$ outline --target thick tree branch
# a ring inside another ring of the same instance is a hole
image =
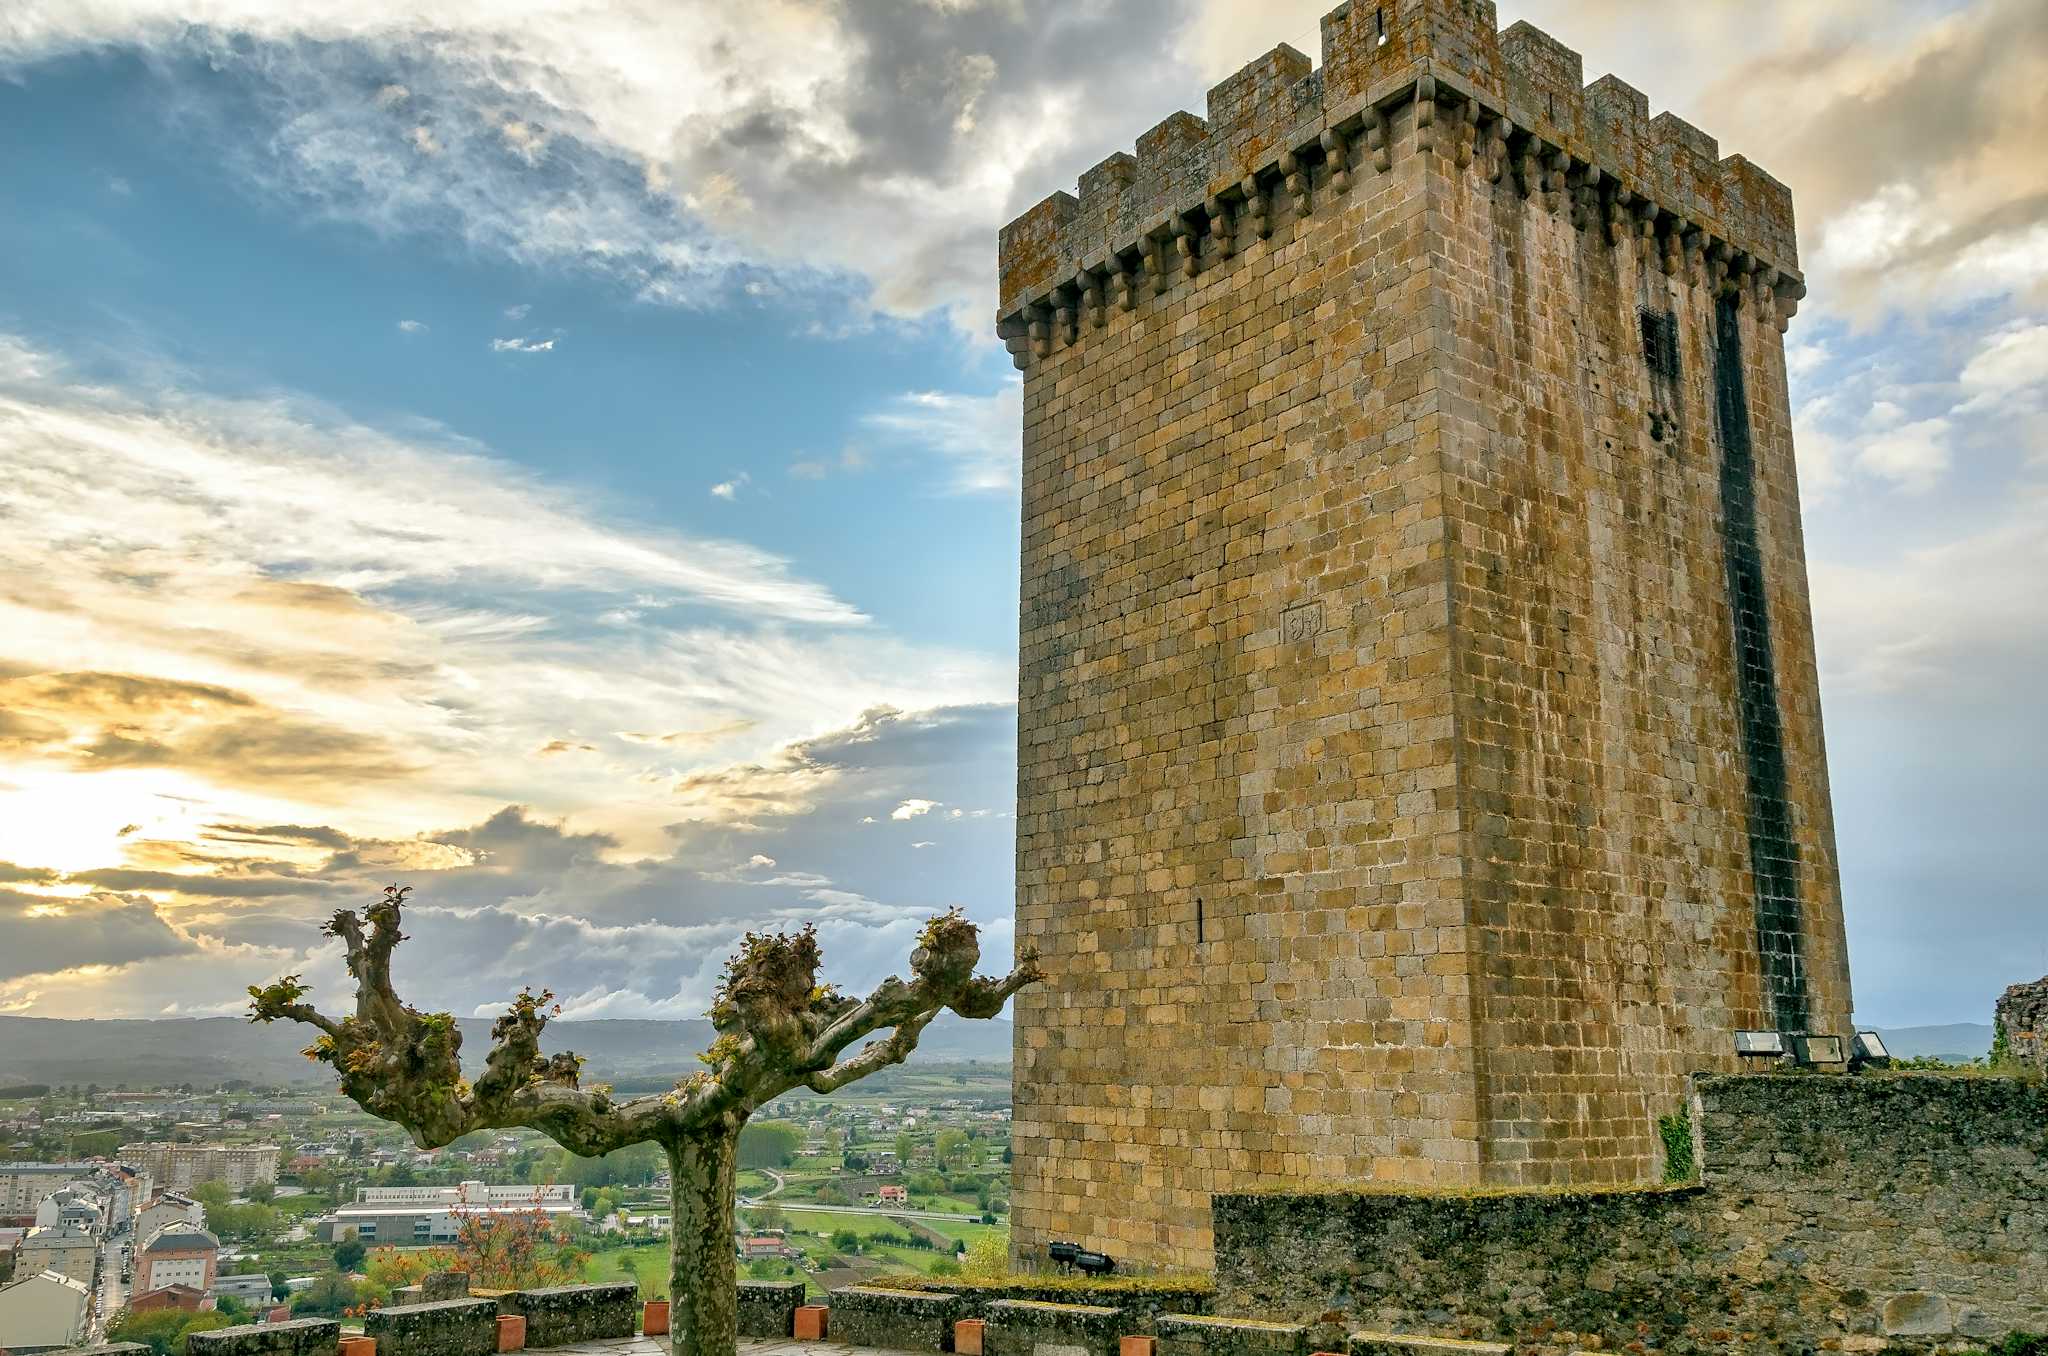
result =
[[[323,1035],[304,1053],[337,1069],[342,1090],[366,1110],[405,1128],[422,1147],[438,1147],[476,1129],[523,1127],[537,1128],[578,1153],[599,1153],[666,1134],[674,1108],[661,1096],[615,1103],[606,1091],[579,1088],[580,1059],[566,1053],[543,1059],[538,1042],[552,995],[523,993],[495,1024],[485,1073],[473,1088],[462,1075],[459,1054],[462,1036],[451,1013],[420,1013],[402,1002],[391,984],[391,956],[403,936],[400,924],[406,890],[393,886],[367,912],[368,929],[353,911],[339,911],[325,929],[347,946],[349,970],[357,982],[356,1016],[336,1021],[301,1000],[307,988],[293,975],[265,988],[250,988],[254,1021],[292,1020],[316,1027]]]

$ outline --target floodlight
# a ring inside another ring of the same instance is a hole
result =
[[[1102,1253],[1084,1250],[1076,1252],[1073,1261],[1074,1268],[1088,1275],[1107,1275],[1115,1270],[1114,1260]]]
[[[1851,1071],[1866,1067],[1889,1068],[1892,1063],[1892,1057],[1879,1034],[1874,1031],[1857,1031],[1852,1039],[1849,1062]]]
[[[1795,1033],[1791,1040],[1794,1062],[1801,1067],[1811,1067],[1842,1064],[1845,1060],[1842,1037],[1836,1036],[1800,1034]]]
[[[1739,1030],[1734,1033],[1735,1049],[1737,1054],[1745,1059],[1782,1058],[1787,1052],[1783,1034],[1773,1030]]]

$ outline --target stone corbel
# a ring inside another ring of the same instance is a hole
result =
[[[1687,227],[1683,219],[1671,218],[1665,221],[1661,242],[1662,266],[1667,275],[1674,280],[1681,280],[1685,269],[1685,250],[1684,237]]]
[[[1541,174],[1539,166],[1540,145],[1534,135],[1525,135],[1514,145],[1511,160],[1517,192],[1525,200],[1531,197],[1541,187]]]
[[[1201,239],[1190,222],[1183,215],[1176,213],[1171,220],[1170,227],[1183,276],[1192,279],[1199,273],[1201,261]]]
[[[1014,367],[1021,371],[1027,367],[1031,349],[1027,326],[1021,314],[999,319],[997,330],[998,337],[1004,341],[1006,351],[1011,355]]]
[[[1426,72],[1417,78],[1415,90],[1416,106],[1417,148],[1422,151],[1429,151],[1435,147],[1435,132],[1434,127],[1437,109],[1437,85],[1433,75]]]
[[[1706,235],[1700,228],[1687,226],[1683,233],[1684,271],[1689,281],[1697,286],[1705,282],[1704,252],[1708,241]]]
[[[1254,234],[1261,240],[1270,238],[1272,231],[1271,216],[1267,192],[1261,185],[1256,175],[1248,175],[1240,182],[1240,189],[1244,196],[1246,207],[1251,216],[1251,224]]]
[[[1633,211],[1639,235],[1645,241],[1655,241],[1659,209],[1654,201],[1638,195],[1635,200]]]
[[[1547,204],[1553,212],[1561,210],[1565,202],[1571,157],[1562,147],[1551,147],[1545,153],[1543,159],[1543,188]]]
[[[1145,271],[1152,281],[1152,289],[1155,294],[1162,294],[1168,290],[1171,281],[1162,251],[1162,243],[1158,236],[1148,234],[1141,242]]]
[[[1572,222],[1575,229],[1582,231],[1591,227],[1596,219],[1602,171],[1596,165],[1586,165],[1569,171],[1567,176],[1570,187]]]
[[[1349,143],[1346,137],[1334,129],[1324,129],[1319,139],[1327,160],[1330,172],[1329,185],[1333,193],[1342,194],[1348,192],[1351,182],[1349,163]]]
[[[1219,196],[1211,196],[1205,200],[1204,209],[1208,216],[1210,234],[1216,241],[1219,257],[1225,259],[1233,258],[1236,248],[1236,221],[1232,205]]]
[[[1603,180],[1601,187],[1601,202],[1607,237],[1610,246],[1617,247],[1632,234],[1632,225],[1627,204],[1627,194],[1623,192],[1618,180],[1609,178]]]
[[[1386,172],[1391,167],[1390,124],[1387,115],[1378,108],[1370,108],[1364,115],[1366,142],[1376,172]]]
[[[1080,296],[1082,307],[1092,328],[1102,328],[1106,323],[1106,313],[1103,284],[1100,275],[1090,268],[1076,275],[1074,284]]]
[[[1120,255],[1116,261],[1117,270],[1115,279],[1118,290],[1118,308],[1126,313],[1134,311],[1137,305],[1139,289],[1139,273]]]
[[[1050,311],[1043,302],[1031,308],[1028,330],[1034,356],[1041,359],[1049,357],[1052,349],[1052,329],[1049,318]]]
[[[1709,295],[1719,296],[1722,288],[1729,278],[1731,265],[1731,252],[1727,241],[1714,239],[1707,250]]]
[[[1504,113],[1488,118],[1486,129],[1488,166],[1488,178],[1496,184],[1502,179],[1509,163],[1508,138],[1513,125]]]
[[[1469,167],[1475,158],[1480,130],[1481,109],[1477,99],[1467,98],[1460,104],[1455,149],[1455,162],[1460,169]]]
[[[1307,216],[1311,210],[1311,191],[1308,171],[1292,150],[1281,153],[1277,166],[1284,179],[1285,186],[1293,201],[1297,216]]]

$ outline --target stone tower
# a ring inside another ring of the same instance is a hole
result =
[[[1353,0],[1322,19],[1322,66],[1282,45],[1209,92],[1207,120],[1178,112],[1002,231],[999,331],[1025,374],[1017,921],[1051,976],[1017,999],[1014,1222],[1019,1253],[1071,1239],[1142,1265],[1206,1265],[1210,1193],[1342,1183],[1466,1186],[1621,1182],[1654,1176],[1686,1072],[1731,1067],[1736,1028],[1846,1030],[1850,1000],[1781,335],[1803,291],[1786,188],[1611,75],[1584,86],[1579,55],[1525,23],[1497,33],[1491,0]]]

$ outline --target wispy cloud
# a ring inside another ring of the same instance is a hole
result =
[[[446,433],[397,437],[294,400],[237,401],[67,382],[62,362],[14,340],[0,341],[0,521],[0,739],[0,860],[72,870],[122,863],[137,843],[196,835],[214,822],[346,824],[391,835],[474,808],[480,789],[531,785],[542,804],[600,805],[623,841],[650,846],[677,820],[751,815],[759,800],[729,778],[722,793],[689,784],[710,749],[767,748],[882,702],[914,708],[1004,692],[1011,682],[1000,660],[910,646],[865,626],[861,612],[756,547],[633,526]],[[564,701],[574,702],[577,729],[668,732],[615,741],[564,733]],[[604,628],[593,618],[622,606],[646,615],[632,628]]]
[[[414,319],[401,319],[396,326],[401,332],[408,334],[418,334],[427,332],[429,328],[425,323]]]
[[[492,351],[531,354],[549,352],[554,350],[556,339],[536,340],[516,337],[493,339],[490,345]]]
[[[936,391],[912,392],[896,398],[890,405],[867,416],[864,424],[873,432],[903,448],[937,459],[941,489],[956,494],[1008,493],[1017,489],[1021,474],[1020,432],[1022,425],[1021,384],[1012,379],[991,395],[973,395]]]
[[[746,472],[741,472],[727,480],[714,484],[709,492],[712,496],[729,502],[735,501],[750,483],[752,477]]]

